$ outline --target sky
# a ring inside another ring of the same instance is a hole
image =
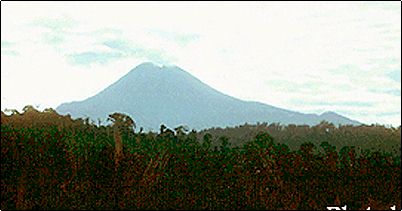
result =
[[[1,110],[8,108],[22,109],[26,105],[33,105],[39,109],[55,108],[62,103],[83,100],[100,92],[142,62],[153,62],[159,65],[177,65],[212,87],[224,93],[243,100],[257,101],[295,111],[320,114],[326,111],[333,111],[366,124],[401,125],[401,2],[31,2],[1,2]]]

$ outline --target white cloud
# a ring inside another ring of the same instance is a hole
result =
[[[99,2],[38,2],[34,4],[29,2],[3,2],[1,10],[2,44],[2,109],[38,103],[54,107],[63,102],[83,99],[94,94],[120,77],[142,61],[152,61],[160,63],[173,63],[183,68],[213,87],[227,94],[244,99],[258,101],[303,112],[321,112],[325,110],[332,110],[367,123],[376,122],[400,125],[401,81],[396,79],[396,71],[401,71],[401,14],[400,3],[394,2],[293,2]],[[114,41],[123,41],[121,46],[104,45]],[[14,44],[4,46],[3,41]]]

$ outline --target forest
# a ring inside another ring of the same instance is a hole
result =
[[[247,210],[251,209],[288,210],[325,210],[329,206],[347,206],[348,210],[366,210],[369,206],[373,210],[389,210],[392,205],[401,210],[401,125],[397,128],[379,125],[339,126],[324,122],[312,127],[305,125],[282,125],[274,123],[245,124],[230,128],[212,128],[199,131],[191,130],[184,126],[169,128],[162,124],[158,132],[145,132],[137,127],[135,118],[119,113],[109,114],[110,125],[101,125],[86,119],[73,119],[68,115],[60,115],[51,108],[40,111],[31,106],[26,106],[21,114],[15,110],[10,114],[1,113],[1,210],[54,209],[98,209],[102,210],[111,209],[132,210],[141,209],[216,210]]]

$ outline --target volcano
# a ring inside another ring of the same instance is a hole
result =
[[[88,117],[93,120],[106,120],[108,114],[118,112],[126,114],[134,119],[138,127],[142,127],[147,130],[157,130],[161,124],[174,128],[180,125],[185,125],[192,129],[198,130],[213,127],[223,127],[239,125],[246,123],[266,122],[270,123],[315,125],[324,120],[336,124],[347,124],[356,125],[361,123],[332,112],[326,112],[320,115],[314,114],[306,114],[284,109],[258,102],[241,100],[222,93],[209,86],[177,66],[158,66],[152,63],[141,63],[120,79],[97,94],[82,101],[76,102],[64,103],[57,107],[56,111],[61,114],[70,114],[73,118]]]

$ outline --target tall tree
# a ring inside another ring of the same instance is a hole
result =
[[[120,160],[122,158],[123,146],[121,133],[124,132],[131,132],[135,129],[136,125],[133,119],[127,115],[119,113],[114,113],[110,115],[109,114],[108,120],[112,121],[113,124],[112,124],[114,136],[115,146],[115,163],[116,167],[117,167]]]

